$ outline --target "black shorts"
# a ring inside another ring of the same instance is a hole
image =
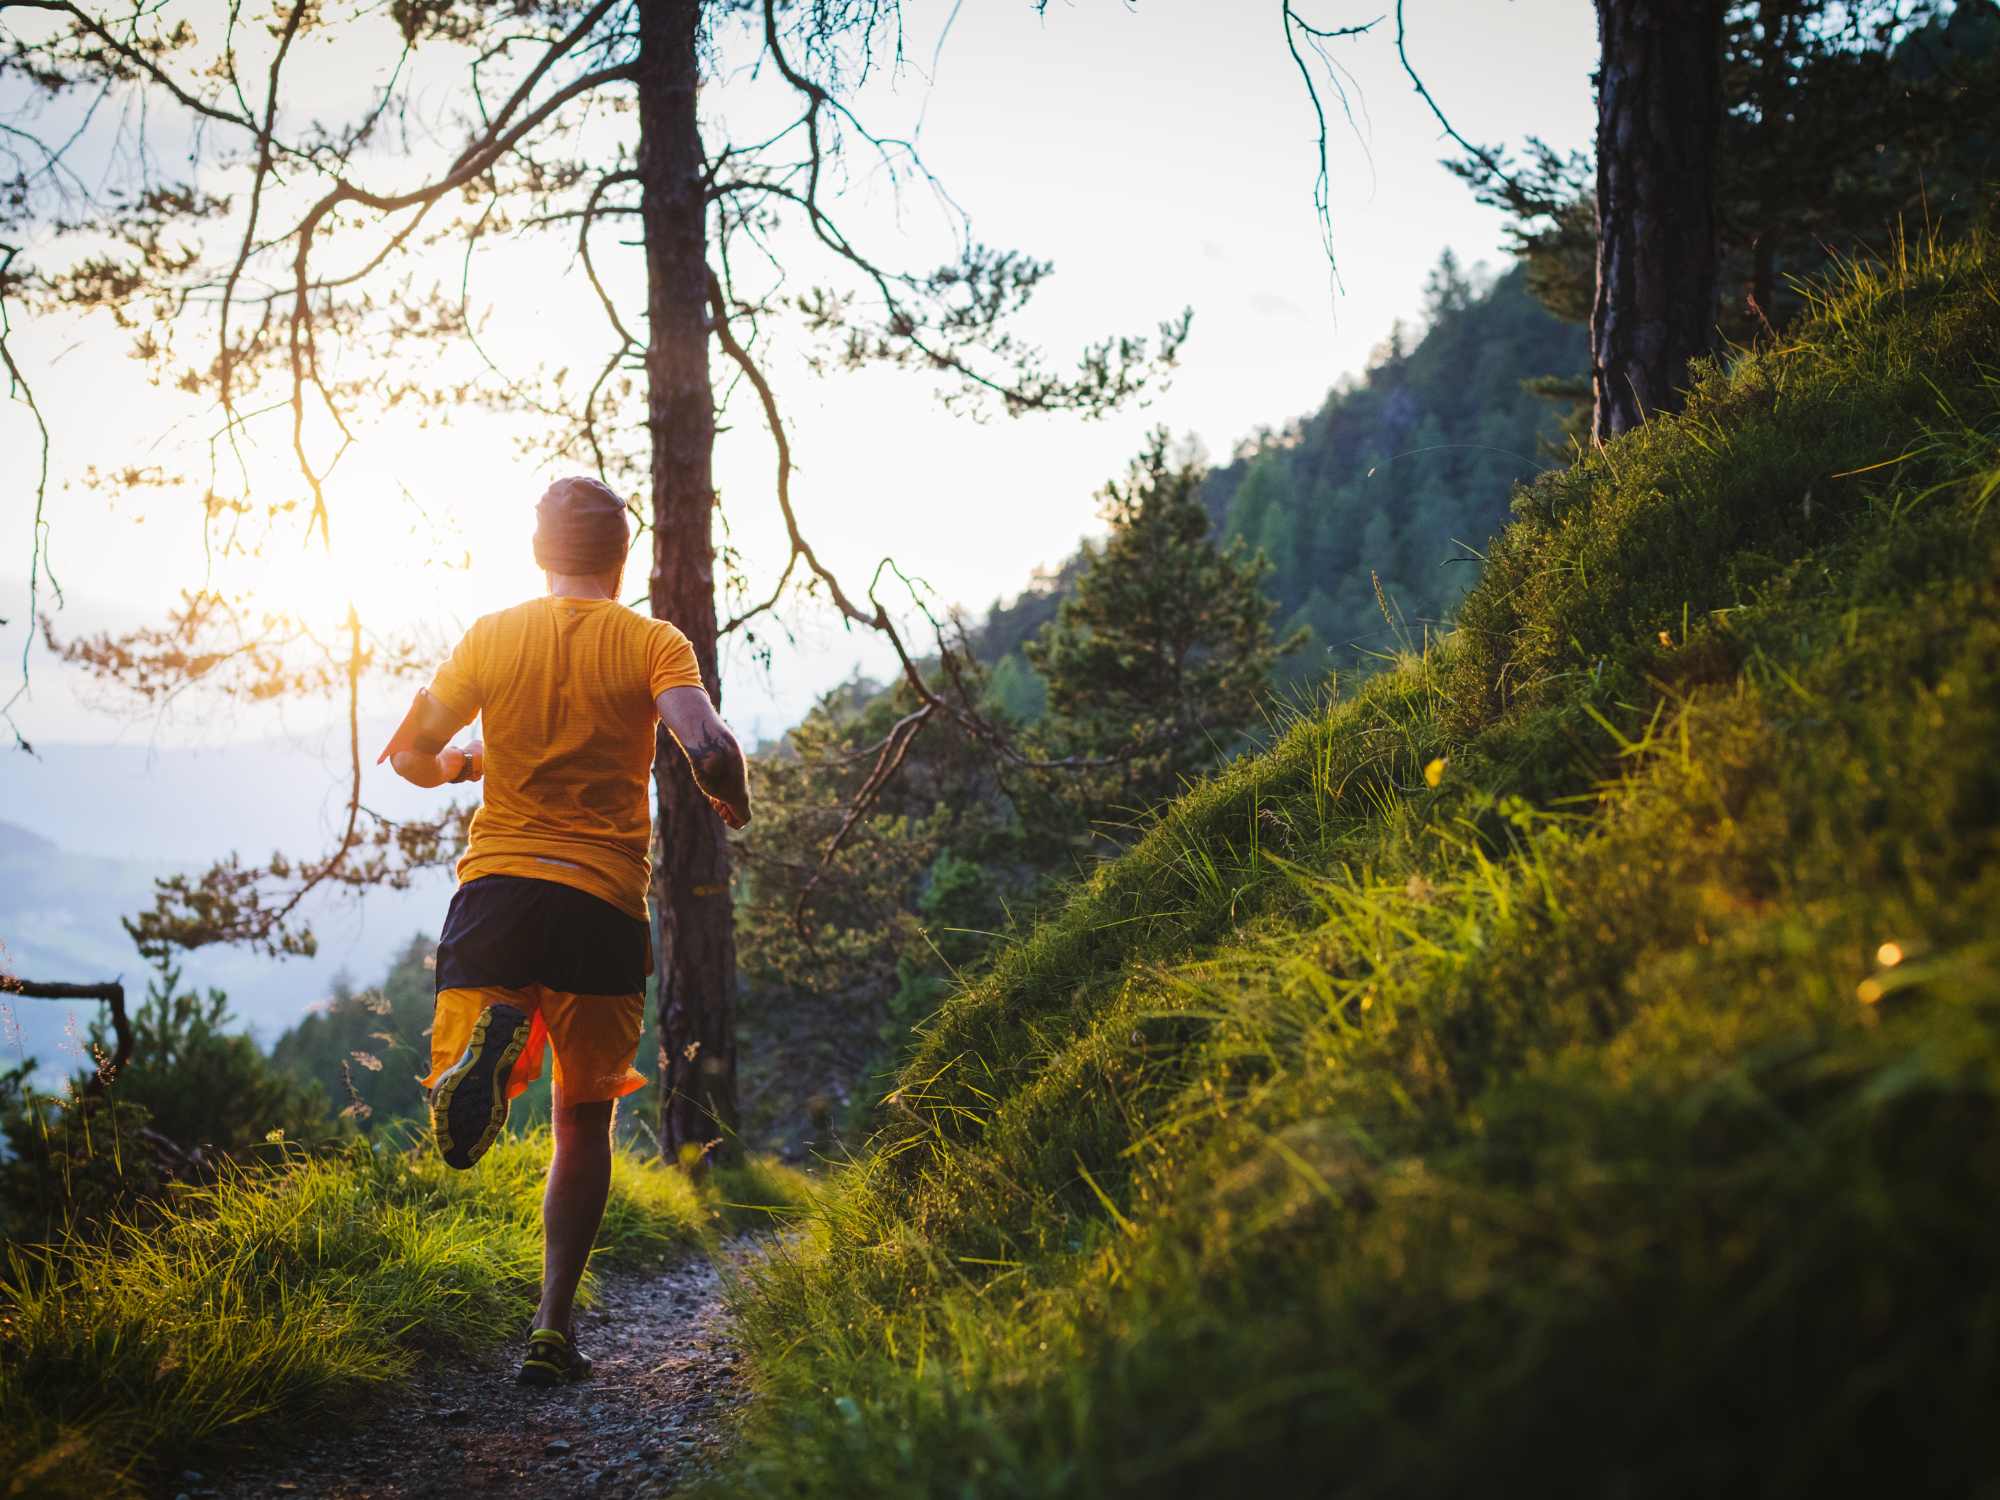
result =
[[[605,901],[566,884],[527,877],[488,875],[461,885],[451,901],[436,955],[437,990],[492,987],[523,988],[533,984],[576,995],[631,995],[645,992],[650,939],[647,924]]]

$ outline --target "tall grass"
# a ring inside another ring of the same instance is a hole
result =
[[[823,1195],[811,1235],[764,1266],[741,1301],[765,1396],[727,1492],[777,1496],[1311,1493],[1806,1493],[1863,1481],[1941,1493],[1992,1483],[1992,1392],[2000,1388],[2000,1214],[2000,767],[2000,542],[1992,499],[2000,490],[2000,249],[1981,239],[1841,274],[1791,341],[1705,375],[1692,405],[1527,488],[1453,634],[1170,806],[1150,835],[943,1007],[906,1071],[875,1149]]]
[[[0,1268],[0,1470],[4,1495],[113,1495],[136,1493],[145,1476],[198,1451],[258,1440],[280,1416],[291,1422],[336,1416],[362,1394],[406,1377],[418,1366],[522,1329],[540,1284],[540,1198],[550,1141],[541,1133],[503,1137],[473,1173],[453,1173],[425,1155],[355,1143],[333,1155],[297,1154],[276,1166],[229,1172],[210,1185],[182,1191],[145,1223],[40,1247],[10,1247]],[[799,1192],[789,1175],[765,1164],[717,1176],[699,1188],[683,1175],[621,1151],[593,1265],[647,1263],[704,1246],[724,1222],[724,1203],[779,1204]]]

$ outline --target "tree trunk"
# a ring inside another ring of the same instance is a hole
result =
[[[715,427],[708,363],[706,212],[697,111],[697,42],[703,0],[649,0],[636,8],[640,34],[637,82],[640,131],[638,162],[647,272],[649,336],[646,357],[653,535],[650,599],[653,615],[671,620],[690,639],[712,698],[720,708],[714,578],[712,451]],[[661,1148],[670,1159],[721,1139],[728,1150],[736,1123],[735,958],[728,844],[722,822],[694,785],[684,756],[662,729],[655,774],[660,842],[653,889],[661,1042],[659,1115]]]
[[[1717,263],[1714,200],[1714,160],[1721,115],[1722,0],[1598,0],[1601,51],[1597,153],[1598,259],[1591,327],[1594,437],[1607,440],[1657,413],[1680,407],[1689,360],[1711,347],[1715,318]]]

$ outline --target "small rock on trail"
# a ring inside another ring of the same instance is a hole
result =
[[[662,1272],[601,1274],[596,1303],[577,1322],[578,1343],[595,1367],[590,1381],[549,1389],[522,1388],[512,1382],[522,1352],[518,1341],[471,1357],[440,1358],[418,1369],[413,1385],[388,1392],[352,1421],[322,1435],[303,1431],[289,1449],[280,1438],[271,1452],[229,1474],[208,1476],[223,1499],[431,1500],[485,1494],[530,1500],[580,1496],[642,1500],[671,1495],[711,1468],[720,1452],[723,1416],[740,1398],[718,1267],[702,1258]]]

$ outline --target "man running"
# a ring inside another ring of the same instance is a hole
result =
[[[670,623],[637,614],[618,601],[630,535],[624,502],[595,479],[573,478],[555,482],[539,501],[533,550],[547,577],[547,595],[477,620],[416,702],[383,756],[405,780],[424,788],[483,779],[484,787],[437,952],[430,1107],[438,1148],[452,1167],[471,1168],[503,1129],[510,1102],[541,1074],[544,1051],[553,1045],[553,1152],[544,1201],[545,1275],[520,1382],[549,1386],[590,1373],[573,1336],[572,1303],[608,1197],[614,1101],[647,1083],[634,1067],[652,953],[647,915],[651,829],[649,790],[660,722],[687,756],[697,784],[728,827],[743,828],[750,816],[745,760],[738,743],[713,709],[689,641]],[[448,748],[450,738],[480,716],[485,742]]]

